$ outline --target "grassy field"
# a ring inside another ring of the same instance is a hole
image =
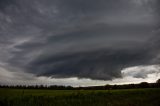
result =
[[[152,89],[139,89],[121,90],[109,90],[111,91],[105,90],[38,90],[24,89],[26,90],[20,89],[2,89],[1,87],[0,92],[0,106],[160,106],[160,89],[156,88]]]

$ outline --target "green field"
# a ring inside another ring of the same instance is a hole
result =
[[[45,90],[33,89],[35,90],[28,89],[22,90],[24,89],[7,89],[1,88],[0,91],[0,106],[160,106],[160,89],[156,88],[152,89],[139,89],[121,90],[73,90]]]

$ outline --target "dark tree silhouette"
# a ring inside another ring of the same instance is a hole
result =
[[[159,78],[156,82],[156,83],[160,84],[160,80]]]
[[[160,87],[160,80],[159,78],[156,82],[157,87]]]
[[[148,88],[149,87],[149,83],[145,82],[142,82],[139,84],[140,88]]]

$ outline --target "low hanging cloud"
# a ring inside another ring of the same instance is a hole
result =
[[[124,77],[130,77],[128,76],[135,78],[143,78],[143,79],[147,78],[151,75],[154,75],[155,78],[156,76],[159,77],[158,75],[160,74],[160,66],[158,65],[149,65],[147,66],[137,66],[123,69],[122,72]]]
[[[1,66],[11,72],[17,72],[21,71],[26,73],[30,73],[38,77],[42,76],[56,78],[69,78],[73,77],[82,78],[88,78],[98,80],[110,80],[123,77],[122,69],[135,66],[160,64],[160,58],[159,51],[160,47],[159,26],[159,1],[157,0],[117,0],[75,0],[33,0],[35,1],[21,0],[0,0],[0,50],[2,51],[0,54],[0,62]],[[145,78],[151,71],[142,70],[140,73],[134,75],[134,77],[138,77]]]

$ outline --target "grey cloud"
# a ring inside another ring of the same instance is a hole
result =
[[[45,57],[41,56],[35,61],[31,62],[29,69],[32,70],[37,70],[37,73],[36,71],[34,72],[38,74],[36,75],[44,75],[56,77],[71,77],[76,76],[80,78],[86,78],[88,77],[94,79],[98,79],[109,80],[113,78],[121,77],[121,70],[125,67],[137,65],[142,64],[148,64],[149,56],[150,55],[142,54],[146,51],[136,51],[114,50],[109,50],[103,51],[105,50],[98,50],[100,51],[82,53],[72,54],[60,56],[53,56]],[[47,70],[48,71],[43,71],[43,70]],[[138,64],[137,62],[138,60]]]
[[[10,2],[1,0],[0,11],[0,24],[1,22],[0,31],[0,50],[5,50],[0,56],[1,62],[7,63],[9,67],[13,68],[16,67],[28,73],[32,73],[38,76],[51,76],[57,78],[63,78],[72,77],[85,78],[109,80],[116,78],[121,77],[121,70],[126,67],[142,65],[158,64],[159,62],[157,57],[159,52],[159,37],[154,34],[153,32],[157,26],[158,18],[157,20],[158,9],[154,2],[158,0],[153,0],[150,4],[148,0],[139,0],[142,2],[136,2],[125,0],[84,0],[36,0],[32,1],[24,0],[17,0]],[[1,59],[5,57],[7,59]],[[2,48],[3,43],[3,49]]]
[[[124,77],[128,77],[129,76],[130,77],[144,79],[148,78],[154,75],[157,77],[158,77],[158,75],[160,72],[160,70],[159,65],[147,65],[149,66],[145,65],[147,66],[143,65],[141,66],[137,66],[123,69],[122,72]]]

